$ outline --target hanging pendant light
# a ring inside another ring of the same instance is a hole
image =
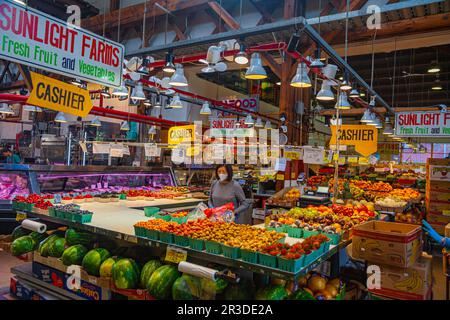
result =
[[[173,57],[172,53],[168,53],[166,56],[166,62],[164,68],[163,66],[163,71],[169,73],[174,73],[176,70],[176,68],[173,62],[174,61],[174,57]]]
[[[255,127],[256,127],[260,128],[264,126],[261,118],[259,117],[258,117],[255,123]]]
[[[267,79],[267,74],[263,66],[262,67],[262,62],[259,54],[257,53],[253,53],[251,57],[250,66],[247,70],[245,76],[246,79],[257,80]]]
[[[272,129],[272,125],[270,121],[268,120],[267,120],[264,127],[266,129]]]
[[[14,110],[7,104],[6,103],[2,103],[0,109],[0,114],[7,114],[12,115],[14,114]]]
[[[248,114],[245,119],[244,122],[244,124],[249,125],[253,125],[254,123],[254,121],[251,115],[249,114]]]
[[[371,99],[370,103],[369,104],[370,107],[375,107],[376,105],[376,96],[372,96]]]
[[[158,94],[156,98],[156,100],[153,106],[155,108],[161,108],[162,104],[161,102],[161,98],[159,94]]]
[[[128,121],[122,121],[120,128],[121,131],[129,131],[130,129],[130,127]]]
[[[178,109],[183,108],[183,105],[181,100],[178,94],[175,94],[169,106],[171,108]]]
[[[442,90],[443,88],[439,79],[436,79],[433,84],[431,88],[431,90],[438,91]]]
[[[303,88],[307,88],[312,86],[311,81],[308,75],[309,70],[304,62],[302,62],[298,64],[295,76],[292,79],[290,85],[293,87]]]
[[[309,66],[309,68],[314,69],[320,69],[325,67],[325,65],[320,58],[320,47],[317,47],[316,51],[315,52],[315,60],[314,58]]]
[[[95,126],[97,127],[101,126],[101,121],[100,121],[98,116],[96,116],[91,120],[90,124],[91,126]]]
[[[341,90],[346,91],[351,90],[352,88],[352,86],[351,86],[349,81],[345,79],[344,79],[341,84],[340,87]]]
[[[100,94],[105,98],[110,98],[111,96],[111,95],[108,88],[106,87],[107,86],[103,87]]]
[[[379,121],[377,116],[373,113],[372,112],[371,117],[372,121],[367,123],[367,125],[376,126],[377,126]]]
[[[153,126],[150,126],[148,133],[150,135],[155,135],[157,133],[156,126],[152,125]]]
[[[42,108],[36,106],[28,105],[24,105],[23,108],[24,111],[33,112],[43,112]]]
[[[150,69],[149,65],[154,62],[154,58],[151,56],[146,56],[148,57],[144,58],[141,65],[136,72],[143,75],[149,75],[151,70]]]
[[[115,88],[112,93],[112,96],[119,97],[128,97],[129,91],[128,93],[128,88],[126,87],[124,83],[122,83],[122,84],[119,88]]]
[[[380,119],[377,118],[376,123],[375,121],[375,126],[378,130],[379,129],[383,128],[382,121],[381,123]]]
[[[209,102],[205,101],[203,104],[201,109],[200,112],[201,115],[211,115],[211,110],[209,104]]]
[[[188,83],[186,78],[184,74],[184,70],[182,65],[180,64],[176,64],[176,70],[175,72],[170,79],[169,84],[169,85],[173,86],[184,87],[188,86]]]
[[[143,87],[142,83],[139,82],[132,90],[131,99],[136,100],[145,100],[146,98],[145,93],[144,95]]]
[[[390,122],[390,121],[389,117],[386,117],[385,120],[385,127],[383,131],[383,135],[393,135],[394,133],[394,131]]]
[[[149,107],[153,106],[152,105],[151,99],[149,98],[148,98],[144,100],[144,103],[143,101],[144,106]]]
[[[363,123],[368,123],[372,122],[371,111],[368,109],[366,109],[363,115],[363,116],[360,121]]]
[[[357,98],[361,95],[360,94],[357,89],[358,88],[353,88],[350,93],[349,96],[351,98]]]
[[[366,96],[365,92],[361,91],[363,92],[360,92],[360,97],[365,97]]]
[[[321,90],[317,93],[316,98],[317,100],[322,101],[331,101],[335,99],[333,92],[331,90],[331,82],[327,80],[324,80],[322,83]]]
[[[54,121],[60,123],[66,123],[67,121],[66,117],[65,119],[65,114],[62,112],[58,112],[55,117]]]
[[[441,71],[441,69],[438,63],[438,61],[434,60],[436,61],[432,61],[430,66],[427,71],[429,72],[427,73],[437,73]]]
[[[351,104],[348,102],[347,93],[345,92],[341,92],[339,96],[338,102],[336,103],[335,108],[338,109],[343,110],[347,110],[351,108]]]
[[[249,60],[247,54],[245,50],[245,45],[241,43],[240,46],[240,51],[235,55],[234,60],[235,63],[242,65],[248,64]]]
[[[71,80],[70,81],[71,84],[79,87],[82,86],[83,83],[82,82],[79,78],[75,78]]]

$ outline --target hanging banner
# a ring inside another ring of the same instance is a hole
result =
[[[0,0],[0,58],[66,76],[71,76],[103,85],[116,87],[120,86],[122,79],[122,69],[124,53],[124,46],[88,31],[73,25],[69,25],[65,22],[28,6],[26,7],[11,0]]]
[[[169,129],[168,136],[168,144],[171,145],[176,145],[185,142],[193,142],[195,137],[195,125],[188,125],[184,126],[178,126],[172,127]]]
[[[223,99],[222,101],[225,103],[238,108],[244,109],[249,111],[256,112],[259,110],[259,98],[260,97],[256,96],[255,97],[241,98],[237,98]],[[222,112],[221,115],[224,116],[229,114],[230,113]]]
[[[364,156],[369,156],[377,151],[378,135],[378,129],[373,126],[363,125],[341,125],[339,132],[339,145],[353,145],[358,153]],[[330,145],[336,145],[336,126],[330,126],[332,134]]]
[[[28,104],[54,110],[82,117],[86,117],[93,107],[89,92],[89,91],[67,83],[32,72],[30,72],[33,86],[33,88],[27,101]]]
[[[303,148],[303,162],[306,164],[323,164],[324,162],[324,148],[322,147],[318,147],[306,146],[304,147]]]
[[[211,117],[210,120],[211,127],[210,130],[210,137],[253,137],[255,133],[252,127],[244,123],[244,119],[239,119],[239,120],[235,117]],[[239,123],[239,127],[235,127],[237,123]]]
[[[395,133],[397,136],[410,137],[450,137],[450,112],[432,111],[427,112],[400,112],[396,113],[396,118]]]

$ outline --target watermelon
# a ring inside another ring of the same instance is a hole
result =
[[[166,299],[170,297],[172,287],[174,282],[178,279],[180,275],[176,267],[171,265],[164,265],[154,271],[149,280],[147,286],[148,293],[157,299],[162,299],[160,300]]]
[[[49,243],[48,250],[48,255],[52,257],[60,258],[67,247],[66,241],[64,238],[60,238],[60,237]]]
[[[131,259],[125,258],[126,259],[121,259],[114,264],[112,268],[112,278],[114,282],[115,287],[121,289],[137,289],[139,282],[139,270],[135,261]]]
[[[82,261],[84,257],[88,251],[86,247],[80,244],[72,246],[69,247],[65,250],[64,251],[62,255],[62,260],[63,264],[67,266],[74,265],[81,265]]]
[[[16,240],[16,239],[26,235],[29,235],[30,231],[24,228],[19,225],[13,231],[11,235],[13,241]]]
[[[207,295],[211,297],[212,300],[217,294],[218,294],[222,293],[228,285],[228,282],[222,279],[218,279],[215,281],[209,279],[203,278],[201,280],[201,284],[202,292]]]
[[[71,228],[67,229],[65,234],[65,238],[68,244],[72,246],[77,244],[81,244],[82,245],[87,246],[95,240],[93,235],[89,233],[75,230],[76,229],[69,229]]]
[[[106,259],[110,257],[110,255],[109,251],[103,248],[97,248],[89,251],[84,257],[82,261],[82,265],[88,274],[95,276],[99,276],[99,270],[101,265]]]
[[[117,259],[113,257],[111,257],[102,262],[99,271],[100,277],[111,277],[112,275],[112,268]]]
[[[18,238],[13,241],[11,247],[11,252],[13,256],[19,256],[29,252],[33,251],[36,243],[35,242],[31,236],[26,235]]]
[[[172,298],[175,300],[196,300],[200,298],[201,289],[200,278],[192,276],[187,274],[183,274],[182,276],[177,279],[174,283],[172,287]]]
[[[39,254],[44,257],[48,257],[48,250],[50,243],[54,241],[59,238],[60,238],[58,235],[54,234],[50,236],[41,241],[39,245],[38,250]]]
[[[148,280],[155,270],[162,266],[162,263],[158,260],[151,260],[146,263],[143,267],[141,271],[140,278],[140,282],[141,288],[146,288],[147,286]]]
[[[284,287],[280,285],[275,285],[277,286],[271,286],[264,288],[262,288],[256,292],[255,299],[256,300],[281,300],[285,299],[288,295],[288,293]]]
[[[232,284],[227,287],[225,291],[225,295],[224,296],[226,300],[249,300],[253,299],[253,287],[249,284],[251,283],[244,283],[240,284]]]

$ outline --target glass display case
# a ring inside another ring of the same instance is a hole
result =
[[[214,168],[191,168],[182,167],[174,169],[176,181],[179,186],[184,186],[188,187],[192,191],[202,191],[209,190],[211,184],[215,177],[215,172]]]

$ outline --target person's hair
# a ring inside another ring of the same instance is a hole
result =
[[[219,168],[224,167],[226,169],[227,173],[227,177],[226,181],[231,181],[233,177],[233,170],[231,165],[229,164],[222,164],[217,166],[215,171],[216,179],[220,179],[219,178],[218,172]]]

